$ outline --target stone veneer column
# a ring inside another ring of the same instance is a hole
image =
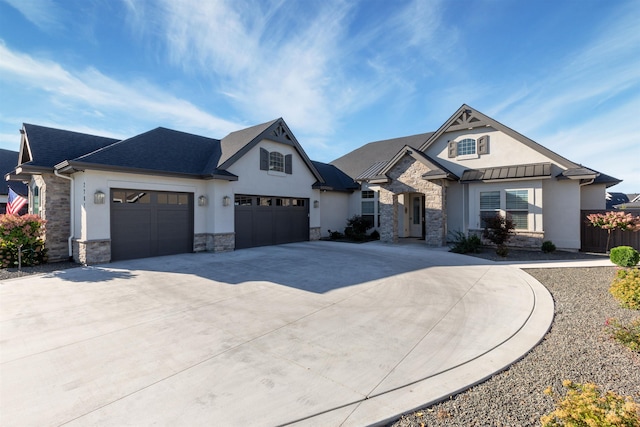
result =
[[[320,240],[321,236],[321,227],[310,227],[310,241],[315,241]]]
[[[71,231],[70,226],[70,186],[71,182],[51,174],[43,174],[39,176],[34,176],[34,180],[40,189],[40,217],[47,221],[45,228],[45,246],[48,250],[48,255],[49,261],[60,261],[69,259],[68,246],[68,239]]]
[[[427,181],[421,177],[430,170],[427,166],[407,154],[388,172],[391,182],[381,185],[380,198],[381,205],[380,209],[381,221],[381,241],[396,242],[398,238],[398,208],[397,195],[404,193],[422,193],[425,197],[426,244],[434,246],[441,246],[446,244],[446,189],[444,180]]]

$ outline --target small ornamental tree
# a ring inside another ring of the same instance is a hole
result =
[[[611,233],[614,230],[619,229],[623,231],[627,230],[630,231],[636,231],[640,230],[640,216],[633,216],[632,214],[621,211],[611,211],[603,214],[601,213],[595,213],[587,216],[587,220],[592,226],[607,230],[608,236],[607,235],[606,251],[608,252],[609,248]]]
[[[509,240],[515,228],[515,224],[511,218],[502,216],[498,213],[493,217],[485,219],[484,224],[483,237],[487,239],[496,245],[496,253],[504,258],[508,254],[508,250],[506,246],[507,241]]]
[[[46,262],[47,258],[43,237],[45,221],[36,215],[25,215],[21,216],[13,215],[0,215],[0,268],[15,267],[19,267],[19,253],[21,250],[21,256],[22,265],[26,266],[37,265]]]

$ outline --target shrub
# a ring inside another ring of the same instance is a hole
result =
[[[454,231],[449,233],[452,235],[453,247],[449,250],[452,252],[461,254],[472,253],[479,253],[482,245],[481,239],[476,235],[470,235],[468,238],[462,231]]]
[[[611,337],[615,339],[633,351],[640,353],[640,316],[626,325],[620,322],[616,318],[607,319],[606,324],[611,334]]]
[[[611,262],[619,266],[624,267],[632,267],[638,264],[640,260],[640,254],[633,248],[629,246],[619,246],[611,249],[610,254],[610,258]]]
[[[370,235],[369,237],[373,240],[378,240],[380,239],[380,235],[378,231],[376,230],[374,230]]]
[[[330,237],[331,240],[336,240],[341,239],[345,236],[343,234],[337,231],[334,231],[328,230]]]
[[[36,215],[25,215],[21,216],[13,215],[0,215],[0,268],[15,267],[19,267],[19,251],[22,250],[22,265],[27,266],[37,265],[46,262],[47,258],[42,237],[44,230],[44,226],[46,222]]]
[[[347,220],[347,226],[345,230],[345,235],[356,240],[364,240],[366,237],[366,233],[368,229],[372,228],[371,223],[360,215],[355,215]]]
[[[499,214],[497,214],[493,217],[485,219],[485,226],[483,232],[483,237],[489,240],[497,246],[496,253],[500,256],[505,257],[508,253],[508,249],[506,248],[506,244],[510,238],[515,228],[514,222],[509,217],[504,217]]]
[[[640,310],[640,269],[634,268],[627,269],[619,269],[610,287],[610,292],[619,302],[622,307],[631,309]]]
[[[542,252],[546,253],[550,253],[555,251],[556,250],[556,246],[550,241],[544,241],[542,244],[541,248]]]
[[[581,384],[565,380],[562,385],[569,390],[564,399],[557,402],[556,409],[552,412],[541,417],[540,421],[543,427],[554,427],[567,426],[580,427],[599,426],[603,427],[634,426],[640,425],[640,406],[632,398],[627,396],[623,397],[611,391],[604,393],[595,384],[589,383]],[[553,392],[548,388],[544,393],[552,396]]]

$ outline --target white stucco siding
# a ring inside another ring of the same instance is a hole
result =
[[[592,184],[590,185],[586,185],[581,187],[580,194],[580,208],[584,210],[589,210],[606,209],[606,184]]]
[[[330,191],[322,191],[320,194],[320,212],[321,234],[324,238],[330,234],[327,230],[343,232],[346,226],[346,222],[349,215],[350,193]]]
[[[238,176],[238,181],[232,182],[233,195],[240,194],[291,197],[308,198],[310,202],[310,227],[321,227],[321,217],[320,213],[321,207],[313,208],[314,200],[320,200],[320,191],[312,188],[317,179],[309,169],[294,147],[289,145],[275,142],[268,140],[263,140],[228,168],[228,171]],[[291,153],[292,157],[292,174],[277,173],[260,169],[260,147],[270,152],[275,151],[279,152],[285,156]]]
[[[464,190],[464,185],[456,182],[452,182],[448,184],[446,191],[447,226],[448,233],[458,231],[465,233],[466,232],[465,219],[466,204]]]
[[[208,221],[209,209],[197,206],[197,200],[200,195],[206,195],[211,203],[216,195],[208,181],[179,178],[97,171],[87,171],[73,174],[75,189],[75,238],[82,240],[97,240],[110,238],[110,190],[115,188],[160,191],[186,192],[194,194],[194,233],[201,233],[208,232]],[[101,205],[94,204],[94,195],[96,191],[102,191],[105,195],[105,203]]]
[[[547,180],[543,182],[543,214],[546,219],[545,224],[545,240],[550,240],[560,249],[565,249],[576,250],[580,249],[580,189],[578,181],[562,180]]]
[[[555,163],[549,158],[508,135],[489,127],[445,133],[438,138],[434,144],[430,146],[426,153],[459,177],[467,169],[477,169],[522,164],[544,163],[548,162]],[[448,141],[460,141],[466,138],[476,139],[485,135],[489,135],[489,152],[470,159],[448,158]]]

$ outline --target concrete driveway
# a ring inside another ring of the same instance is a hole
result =
[[[0,423],[4,426],[123,425],[278,425],[359,426],[378,423],[465,389],[519,359],[543,337],[553,320],[552,297],[540,283],[519,269],[416,245],[354,244],[327,242],[308,242],[217,254],[190,254],[114,263],[0,282]]]

